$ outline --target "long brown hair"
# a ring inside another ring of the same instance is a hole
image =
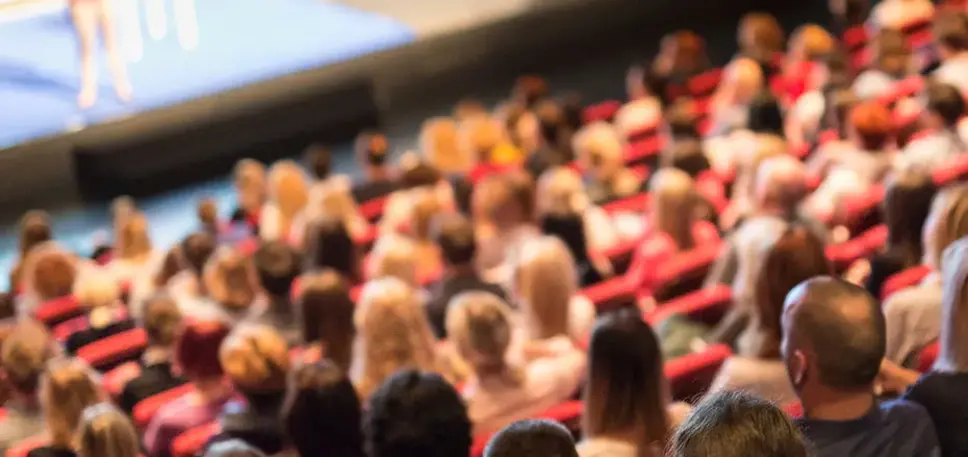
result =
[[[356,332],[353,320],[355,305],[351,299],[343,276],[334,270],[326,269],[319,273],[304,277],[302,281],[302,290],[297,301],[302,314],[302,339],[308,344],[320,344],[324,358],[332,360],[342,371],[349,372],[352,356],[352,347]]]
[[[922,233],[936,190],[935,186],[929,173],[910,170],[893,176],[888,182],[882,208],[883,216],[888,232],[887,247],[898,252],[903,260],[905,267],[915,266],[922,261],[924,250],[922,243]]]
[[[824,242],[805,227],[796,225],[789,228],[769,250],[760,269],[754,298],[756,314],[761,330],[766,332],[767,340],[759,350],[758,356],[765,358],[776,358],[780,356],[780,343],[782,335],[781,318],[784,301],[788,292],[799,283],[814,276],[829,275],[831,270],[830,265],[825,255]]]
[[[80,359],[58,359],[49,362],[42,384],[41,399],[46,417],[47,427],[53,445],[59,448],[71,449],[75,431],[80,423],[84,409],[103,400],[103,394],[99,387],[100,381],[94,371]]]
[[[590,340],[588,373],[584,399],[583,432],[586,438],[592,438],[611,435],[636,439],[637,455],[642,457],[655,455],[654,449],[665,449],[670,431],[670,421],[666,412],[669,401],[668,385],[663,370],[663,359],[658,338],[650,326],[643,321],[639,313],[627,309],[601,317],[595,327]]]
[[[666,168],[657,173],[650,184],[650,190],[653,196],[652,210],[653,218],[657,230],[668,235],[673,239],[680,250],[688,250],[695,246],[695,241],[692,235],[692,225],[698,219],[697,214],[700,198],[696,192],[694,181],[688,174],[681,170],[670,168]]]

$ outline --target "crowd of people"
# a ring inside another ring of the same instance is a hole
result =
[[[198,228],[173,247],[152,244],[148,220],[130,198],[114,201],[112,239],[93,253],[73,253],[59,246],[48,215],[37,210],[22,216],[19,255],[10,293],[0,296],[0,455],[11,457],[365,456],[376,457],[656,457],[766,456],[955,457],[968,455],[968,199],[965,119],[968,84],[968,14],[961,5],[935,5],[926,0],[832,0],[833,33],[816,24],[801,25],[789,36],[770,14],[750,13],[739,23],[737,55],[721,70],[711,67],[702,37],[689,30],[668,34],[653,61],[628,70],[626,102],[584,107],[577,95],[556,96],[540,76],[520,77],[507,100],[493,109],[463,99],[449,116],[427,120],[419,134],[419,150],[397,155],[384,134],[361,132],[354,145],[360,176],[335,175],[327,147],[311,146],[303,163],[239,161],[233,174],[237,205],[228,216],[209,199],[197,203]],[[668,366],[714,348],[728,347],[713,376],[690,378],[692,395],[683,395]],[[669,304],[726,288],[731,301],[712,322]],[[706,250],[716,255],[693,271],[680,267]],[[704,273],[702,287],[688,287],[685,270]],[[549,413],[563,405],[578,405],[569,418]]]

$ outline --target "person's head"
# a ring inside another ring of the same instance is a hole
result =
[[[512,383],[519,382],[518,373],[509,367],[505,359],[513,333],[510,308],[500,298],[488,292],[478,291],[462,293],[449,301],[446,319],[447,335],[456,348],[461,357],[469,363],[474,370],[478,378],[491,377],[501,377]]]
[[[534,113],[537,120],[541,138],[544,145],[551,148],[562,148],[564,139],[570,138],[571,130],[565,124],[564,113],[561,105],[557,100],[547,99],[538,103],[534,109]]]
[[[251,406],[257,409],[263,406],[275,407],[279,396],[285,391],[287,378],[290,367],[289,346],[278,332],[270,326],[242,324],[233,329],[219,347],[219,361],[225,373],[238,392],[245,396]],[[260,405],[262,399],[269,400],[267,405]]]
[[[309,181],[305,172],[299,165],[290,160],[283,160],[272,165],[269,171],[269,197],[278,210],[286,227],[305,206],[308,200],[309,188]]]
[[[932,203],[922,231],[922,242],[925,252],[924,263],[936,270],[940,270],[944,250],[955,241],[968,235],[968,185],[962,184],[946,188],[936,195]]]
[[[748,123],[748,129],[755,133],[766,134],[783,135],[784,120],[777,98],[768,90],[761,90],[750,100]]]
[[[844,28],[848,28],[863,25],[868,19],[871,7],[870,0],[829,0],[829,8],[835,18],[839,20]]]
[[[785,49],[786,39],[784,30],[775,17],[769,13],[759,12],[752,12],[743,16],[739,25],[737,39],[741,52],[745,55],[761,61],[768,62],[772,60],[777,53],[782,53]]]
[[[475,158],[467,153],[466,149],[460,147],[458,133],[458,123],[450,118],[439,117],[426,120],[421,128],[419,139],[420,149],[426,160],[442,173],[447,174],[466,173],[472,168]]]
[[[263,452],[242,440],[238,439],[229,439],[231,440],[219,441],[212,444],[205,450],[204,457],[266,457]]]
[[[439,184],[442,178],[441,172],[427,161],[421,157],[414,154],[406,153],[401,156],[400,164],[402,171],[400,178],[400,183],[401,189],[407,190],[412,189],[429,187]]]
[[[298,298],[298,305],[301,312],[303,342],[310,344],[319,344],[326,358],[332,360],[344,373],[349,371],[352,357],[352,347],[356,332],[354,320],[355,305],[351,298],[344,277],[333,270],[322,270],[324,271],[303,277],[301,284],[302,289]]]
[[[634,100],[653,97],[661,99],[665,97],[663,83],[662,79],[654,67],[649,65],[645,65],[635,64],[630,67],[626,74],[626,94],[628,100]]]
[[[683,139],[675,142],[670,147],[665,149],[660,157],[660,167],[677,169],[683,171],[689,176],[694,179],[707,170],[711,169],[711,164],[704,151],[703,144],[700,140],[692,139]]]
[[[237,250],[230,247],[220,247],[211,257],[204,270],[203,279],[208,296],[228,311],[239,312],[246,310],[251,306],[257,295],[257,285],[256,271],[250,258]]]
[[[791,36],[789,43],[789,56],[796,61],[817,61],[821,59],[836,48],[836,40],[821,26],[814,24],[807,24],[796,29]]]
[[[589,345],[588,383],[585,387],[583,431],[586,438],[606,436],[624,436],[635,437],[639,446],[665,445],[670,426],[666,411],[670,398],[667,381],[663,371],[663,358],[657,335],[636,310],[621,310],[604,316],[598,320],[592,332]]]
[[[951,13],[941,13],[936,16],[932,27],[933,35],[942,59],[946,60],[958,54],[968,51],[968,19],[963,12],[953,12]]]
[[[184,324],[176,339],[173,357],[175,366],[180,375],[197,385],[208,385],[220,382],[224,375],[223,368],[219,360],[219,348],[231,330],[226,323],[218,321],[211,321],[193,320]]]
[[[212,235],[206,232],[196,232],[186,237],[181,244],[181,259],[183,262],[183,267],[199,277],[203,274],[205,266],[214,252],[216,247],[216,241]]]
[[[620,135],[626,138],[631,138],[650,130],[661,124],[663,114],[661,102],[657,98],[651,97],[643,97],[630,101],[625,104],[616,112],[613,124]]]
[[[416,241],[424,243],[430,241],[432,228],[435,219],[439,217],[449,209],[439,194],[432,189],[418,189],[413,195],[413,203],[410,213],[410,232]]]
[[[966,109],[966,103],[960,91],[954,86],[949,84],[938,82],[930,82],[925,90],[927,101],[927,105],[923,115],[929,127],[940,129],[951,129],[956,127],[958,122],[965,113]]]
[[[390,277],[372,280],[365,285],[360,298],[355,320],[361,351],[362,378],[357,384],[362,397],[367,398],[381,384],[395,372],[404,368],[411,368],[423,371],[433,371],[436,367],[434,351],[434,338],[415,289],[399,279]]]
[[[366,170],[383,169],[388,165],[390,153],[390,145],[386,136],[381,133],[370,131],[360,132],[355,141],[354,148],[358,163]]]
[[[610,182],[624,166],[623,154],[624,148],[624,142],[616,130],[609,124],[602,122],[585,125],[573,136],[573,147],[579,162],[584,170],[588,170],[592,178],[601,182]]]
[[[507,141],[507,134],[502,123],[498,120],[486,115],[482,115],[469,118],[460,123],[458,131],[459,144],[463,151],[463,154],[482,164],[490,163],[492,152],[501,144]]]
[[[433,240],[440,247],[443,261],[448,267],[472,267],[476,253],[476,237],[473,225],[469,219],[457,214],[451,214],[442,217],[437,221],[433,230]]]
[[[462,122],[473,117],[482,116],[486,116],[488,111],[485,105],[477,99],[469,98],[465,98],[458,101],[453,110],[453,117],[458,122]]]
[[[314,178],[318,180],[323,180],[329,177],[332,170],[332,152],[328,147],[318,144],[311,144],[304,153],[304,160],[308,169]]]
[[[944,288],[942,294],[942,312],[939,355],[932,370],[943,372],[956,373],[968,372],[968,238],[961,238],[955,242],[945,251],[942,270]]]
[[[924,250],[922,243],[922,235],[931,205],[937,190],[929,173],[916,170],[909,170],[891,175],[887,181],[882,210],[884,220],[888,230],[887,246],[900,254],[905,265],[912,266],[919,264],[923,258]]]
[[[564,216],[580,214],[589,206],[588,198],[585,193],[581,177],[577,172],[568,167],[561,166],[549,170],[542,174],[538,180],[536,188],[536,210],[539,218],[551,215],[556,216]]]
[[[654,228],[672,237],[679,249],[684,250],[691,249],[696,244],[692,234],[692,227],[697,218],[698,207],[701,198],[698,194],[694,180],[684,171],[673,168],[664,168],[659,170],[649,183],[649,190],[652,196],[651,211]]]
[[[547,419],[529,419],[516,422],[506,427],[491,438],[484,451],[484,457],[528,457],[532,456],[553,457],[578,457],[578,455],[571,432],[561,424]]]
[[[466,457],[469,453],[472,440],[471,424],[463,400],[453,386],[437,374],[408,369],[400,371],[390,377],[374,392],[369,401],[369,409],[363,424],[366,454],[371,457]]]
[[[783,215],[793,214],[797,206],[806,195],[806,172],[803,164],[790,156],[777,156],[765,160],[759,167],[756,173],[756,179],[754,195],[755,203],[760,210],[777,212]]]
[[[334,218],[322,217],[310,223],[307,228],[304,243],[305,247],[304,270],[309,271],[326,268],[331,268],[342,274],[351,282],[357,282],[360,278],[360,253],[348,231],[345,223]]]
[[[513,171],[505,173],[489,175],[475,188],[473,196],[475,213],[481,215],[483,219],[493,223],[498,230],[510,230],[520,225],[533,222],[535,210],[535,185],[530,175],[522,171]]]
[[[538,121],[533,111],[526,106],[518,103],[510,103],[500,113],[499,119],[503,120],[508,139],[515,147],[529,153],[535,151],[540,147],[541,139]]]
[[[236,164],[233,174],[233,180],[235,189],[240,207],[245,210],[251,212],[256,212],[265,201],[267,194],[267,188],[266,167],[261,163],[252,159],[243,159]]]
[[[877,102],[866,102],[853,107],[850,112],[848,123],[848,137],[852,139],[857,146],[864,150],[878,152],[886,150],[893,139],[893,119],[891,113],[886,106]]]
[[[158,288],[164,287],[168,282],[172,278],[182,271],[186,262],[182,258],[181,245],[175,245],[168,250],[165,254],[158,269],[155,273],[153,279],[154,285]]]
[[[732,194],[733,198],[755,200],[757,181],[761,165],[769,159],[786,155],[789,148],[787,142],[784,138],[773,135],[757,135],[751,147],[740,152],[737,162],[736,180],[733,184]]]
[[[283,242],[272,241],[261,243],[253,257],[254,268],[258,283],[267,294],[273,297],[288,297],[294,280],[301,272],[301,259],[299,254],[294,248]]]
[[[211,232],[216,235],[219,229],[218,224],[218,207],[215,198],[207,197],[198,201],[196,210],[198,219],[203,229]]]
[[[765,79],[761,66],[754,58],[742,57],[734,60],[726,67],[722,82],[717,90],[717,96],[734,105],[749,105],[755,97],[764,90]]]
[[[550,93],[549,86],[546,80],[540,76],[536,75],[524,75],[517,78],[512,90],[511,99],[524,106],[529,108],[548,97]]]
[[[322,456],[363,457],[362,421],[361,402],[352,383],[338,366],[327,361],[298,365],[290,376],[287,394],[283,409],[283,418],[290,440],[301,456]]]
[[[52,244],[47,243],[37,246],[29,253],[25,261],[23,278],[25,292],[34,295],[40,300],[45,301],[51,300],[69,295],[72,291],[73,286],[78,273],[78,263],[76,257]]]
[[[0,351],[0,366],[2,370],[5,382],[14,392],[27,399],[33,399],[36,394],[41,377],[49,360],[56,355],[56,344],[42,324],[32,320],[26,319],[19,321],[3,342]]]
[[[781,350],[791,383],[807,410],[846,395],[870,394],[886,350],[885,318],[879,302],[863,288],[838,278],[820,276],[805,281],[794,287],[786,297],[782,318],[782,339]]]
[[[771,457],[805,457],[809,455],[806,442],[800,431],[787,415],[773,403],[742,391],[727,391],[707,396],[679,427],[674,436],[668,453],[669,457],[746,457],[750,456]]]
[[[780,344],[782,336],[781,317],[786,296],[797,284],[816,276],[831,274],[831,267],[825,255],[824,241],[816,236],[806,227],[793,224],[765,253],[758,274],[754,296],[755,305],[753,318],[760,329],[766,336],[758,351],[757,357],[775,359],[780,357]]]
[[[120,287],[116,279],[107,270],[91,268],[86,270],[78,276],[73,287],[73,294],[80,305],[86,307],[91,311],[101,308],[111,307],[118,304],[120,299],[121,293]]]
[[[401,238],[389,243],[382,243],[372,251],[370,259],[368,277],[376,278],[394,277],[413,287],[420,287],[417,269],[419,251],[415,243],[406,238]]]
[[[850,86],[830,85],[823,89],[825,104],[823,116],[821,120],[822,124],[818,129],[831,129],[835,130],[840,138],[847,138],[850,130],[850,116],[855,106],[856,106],[862,101]]]
[[[28,211],[20,220],[19,229],[19,251],[21,258],[25,258],[30,251],[36,246],[52,240],[52,232],[50,224],[50,217],[46,212],[38,210]]]
[[[903,33],[897,30],[889,29],[881,29],[870,45],[872,50],[873,62],[878,69],[896,78],[900,78],[905,76],[909,73],[911,57],[911,52],[909,48],[905,37]]]
[[[699,72],[709,65],[703,38],[693,31],[687,30],[680,30],[661,38],[657,69],[660,74],[684,75],[688,76]]]
[[[110,403],[98,403],[83,410],[82,416],[75,439],[78,457],[137,457],[140,453],[140,440],[129,418]]]
[[[133,198],[129,196],[121,196],[112,200],[109,210],[113,223],[114,230],[119,230],[128,217],[137,212],[137,207]]]
[[[104,400],[97,373],[80,359],[53,359],[48,363],[41,382],[40,397],[44,412],[47,430],[52,446],[71,449],[74,443],[74,434],[81,422],[83,410]]]
[[[143,326],[147,335],[149,346],[164,348],[173,347],[177,339],[183,316],[176,301],[170,296],[165,294],[157,294],[146,299],[144,307]]]
[[[512,291],[524,315],[530,339],[543,339],[561,335],[568,335],[570,322],[569,313],[570,301],[577,291],[578,281],[574,259],[566,246],[558,238],[547,236],[528,241],[522,248],[514,269]]]
[[[674,141],[691,140],[699,140],[701,137],[698,126],[699,116],[694,103],[681,99],[675,102],[667,109],[664,117],[666,121],[669,134]]]

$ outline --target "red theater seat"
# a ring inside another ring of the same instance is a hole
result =
[[[382,216],[388,197],[384,196],[385,197],[380,197],[369,200],[359,205],[359,210],[362,216],[371,222],[378,221]]]
[[[191,384],[185,384],[149,397],[137,403],[133,410],[133,416],[135,424],[140,430],[144,430],[149,424],[161,407],[183,396],[192,392],[195,387]]]
[[[787,415],[794,419],[802,418],[804,413],[802,403],[798,401],[794,401],[794,402],[786,404],[782,408]]]
[[[645,165],[653,167],[657,165],[659,161],[659,157],[664,144],[664,139],[660,136],[655,136],[629,144],[624,153],[624,162],[628,165]]]
[[[729,286],[723,285],[718,285],[713,287],[705,288],[659,305],[655,310],[644,315],[644,319],[655,326],[673,314],[683,315],[693,321],[702,322],[711,325],[718,323],[729,309],[732,303],[732,292]]]
[[[941,187],[957,181],[965,180],[968,176],[968,155],[961,155],[948,163],[944,166],[934,171],[932,177],[936,186]]]
[[[216,422],[193,428],[177,436],[173,441],[170,449],[172,457],[193,457],[200,452],[207,442],[214,436],[220,432],[220,425]]]
[[[732,352],[727,345],[714,345],[708,347],[702,352],[691,354],[677,358],[666,363],[664,369],[666,376],[669,380],[674,400],[694,401],[708,389],[725,360],[731,356]]]
[[[938,356],[940,349],[940,342],[934,342],[921,351],[918,358],[918,371],[922,373],[927,373],[931,370]]]
[[[829,246],[826,249],[826,255],[837,273],[841,273],[847,269],[852,263],[869,256],[886,243],[888,235],[887,226],[882,224],[872,228],[848,241],[837,245]]]
[[[842,39],[846,48],[850,52],[855,52],[865,47],[869,40],[869,33],[867,29],[864,25],[860,25],[849,28],[842,34]]]
[[[28,438],[27,438],[19,442],[7,450],[4,457],[25,457],[33,450],[48,445],[50,441],[49,437],[46,435],[40,435]]]
[[[690,94],[696,98],[704,98],[712,94],[718,86],[722,78],[723,70],[720,68],[716,68],[691,78],[688,82],[687,87]]]
[[[566,401],[532,417],[535,419],[546,419],[555,421],[564,425],[571,430],[577,430],[584,408],[583,401]],[[486,433],[475,436],[473,441],[470,455],[473,457],[480,457],[483,453],[488,443],[495,433]]]
[[[259,246],[260,241],[258,237],[249,237],[235,244],[235,249],[239,251],[242,255],[251,255],[255,253]]]
[[[78,349],[77,356],[84,360],[96,369],[103,371],[111,368],[123,362],[139,357],[147,345],[147,335],[143,328],[137,328],[119,333],[84,346]]]
[[[105,390],[112,398],[118,398],[121,394],[126,383],[141,374],[141,367],[139,363],[131,361],[121,365],[107,372],[104,376],[102,380]]]
[[[602,209],[607,213],[611,215],[624,212],[643,213],[647,211],[650,200],[650,197],[648,193],[641,193],[626,198],[610,202],[602,205]]]
[[[621,107],[622,103],[616,100],[607,100],[594,105],[590,105],[584,109],[582,115],[585,123],[589,123],[601,121],[610,122]]]
[[[889,277],[882,286],[881,293],[881,300],[885,300],[895,293],[903,289],[920,283],[932,271],[928,266],[920,265],[905,270]]]
[[[721,240],[716,242],[706,243],[688,251],[674,255],[658,272],[653,290],[639,290],[640,294],[654,295],[655,299],[660,302],[667,301],[700,289],[710,268],[719,255],[722,245]]]
[[[638,282],[635,278],[631,278],[627,276],[619,276],[587,287],[579,291],[579,294],[585,297],[594,304],[597,311],[601,312],[618,308],[635,303],[638,287]]]
[[[52,328],[59,324],[83,314],[84,310],[79,304],[74,296],[70,295],[43,303],[34,311],[34,315],[39,321]]]

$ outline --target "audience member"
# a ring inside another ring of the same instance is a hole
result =
[[[170,446],[175,438],[182,433],[194,427],[214,421],[232,394],[232,388],[225,382],[225,373],[219,359],[219,347],[230,331],[227,325],[221,322],[207,321],[196,321],[186,324],[176,340],[173,359],[177,373],[189,381],[195,389],[192,392],[167,403],[159,409],[150,422],[143,437],[144,448],[150,457],[167,457],[171,455]]]
[[[119,407],[130,416],[136,404],[149,397],[184,384],[188,381],[181,376],[175,374],[173,366],[174,350],[182,323],[182,314],[174,300],[168,296],[159,294],[148,299],[146,305],[142,324],[147,335],[148,344],[140,360],[140,374],[126,383],[118,400]]]
[[[183,264],[180,272],[170,278],[167,283],[167,291],[176,299],[184,314],[193,316],[196,306],[192,306],[205,299],[206,292],[204,288],[203,277],[205,267],[216,248],[215,239],[209,234],[202,232],[197,232],[188,236],[181,242],[179,258]]]
[[[34,246],[25,260],[22,276],[23,291],[18,298],[17,308],[20,315],[30,315],[40,304],[70,295],[81,266],[77,257],[61,249],[51,242]]]
[[[739,55],[753,60],[760,66],[763,77],[767,79],[777,74],[779,70],[777,63],[777,57],[782,55],[786,47],[786,38],[784,30],[775,17],[768,13],[760,12],[754,12],[744,15],[738,27],[737,40],[739,51]]]
[[[282,417],[286,428],[288,437],[300,456],[364,457],[363,447],[361,403],[353,386],[342,370],[334,364],[325,361],[297,366],[290,378],[289,386]]]
[[[222,246],[214,253],[206,264],[203,274],[203,284],[208,297],[214,304],[209,311],[210,315],[204,317],[212,319],[223,318],[234,324],[249,320],[260,319],[265,311],[264,306],[254,306],[257,298],[257,287],[256,272],[251,259],[237,250],[227,246]],[[201,311],[197,311],[192,314],[199,315]]]
[[[600,319],[592,332],[589,347],[589,359],[584,398],[583,441],[578,444],[578,454],[582,457],[634,457],[644,455],[661,455],[669,434],[685,417],[689,409],[686,404],[672,403],[669,386],[663,370],[664,364],[657,336],[637,311],[624,310],[606,315]]]
[[[702,73],[709,69],[710,65],[703,38],[691,30],[681,30],[666,35],[661,39],[659,53],[653,61],[652,70],[666,85],[684,86],[689,79]]]
[[[595,204],[602,204],[633,195],[641,191],[642,184],[641,180],[634,172],[624,166],[624,141],[613,127],[606,123],[595,123],[582,127],[573,138],[573,148],[582,167],[586,172],[586,189],[591,200]]]
[[[509,351],[515,336],[510,310],[499,298],[486,292],[467,292],[454,298],[447,316],[448,334],[458,353],[470,366],[472,375],[462,389],[467,406],[468,416],[474,425],[475,434],[495,432],[514,421],[533,416],[567,399],[578,390],[587,357],[570,343],[548,346],[539,359],[525,363],[509,361]]]
[[[464,457],[468,455],[472,439],[471,428],[466,409],[458,393],[451,384],[436,374],[406,369],[389,376],[370,397],[368,411],[364,418],[363,426],[366,454],[371,457]]]
[[[309,197],[309,183],[305,171],[292,161],[282,161],[274,164],[269,171],[268,201],[263,206],[260,212],[259,225],[259,236],[265,241],[287,240],[294,222],[306,205]]]
[[[356,284],[362,281],[363,277],[361,268],[362,261],[360,252],[349,233],[344,223],[334,218],[323,217],[311,223],[307,229],[304,244],[305,252],[303,270],[307,272],[329,268],[333,269],[341,274],[351,284]]]
[[[962,393],[968,385],[968,343],[968,299],[965,294],[968,278],[965,273],[968,250],[968,239],[962,238],[945,251],[945,263],[955,265],[946,271],[945,278],[950,284],[943,292],[943,312],[939,355],[929,372],[923,374],[902,368],[889,361],[882,362],[879,379],[881,386],[891,392],[906,391],[903,398],[920,404],[926,408],[937,430],[943,457],[963,456],[968,450],[968,439],[963,432],[968,424],[968,400]]]
[[[128,217],[119,229],[115,236],[115,242],[112,259],[106,266],[109,272],[120,282],[130,282],[148,273],[149,269],[155,267],[159,260],[159,253],[153,249],[148,230],[148,220],[142,213],[134,213]]]
[[[291,344],[298,342],[300,338],[297,313],[291,299],[293,283],[300,273],[300,258],[299,253],[285,243],[270,242],[261,244],[254,256],[253,262],[256,276],[261,287],[261,296],[257,298],[264,310],[257,318],[258,322],[275,328]]]
[[[933,30],[934,42],[941,60],[941,65],[933,72],[932,76],[941,83],[950,84],[964,94],[968,89],[968,79],[963,75],[968,69],[968,20],[963,12],[940,13],[934,19]]]
[[[229,381],[244,401],[228,401],[218,417],[221,431],[209,442],[215,442],[232,439],[241,439],[268,455],[272,455],[284,451],[287,445],[286,432],[280,420],[284,399],[290,363],[289,348],[280,334],[272,328],[262,325],[243,325],[238,326],[225,338],[219,350],[219,360]]]
[[[535,185],[528,175],[522,172],[513,172],[500,175],[494,175],[478,185],[474,192],[475,220],[483,226],[476,230],[479,245],[476,261],[480,270],[487,279],[507,279],[507,271],[514,262],[513,256],[527,242],[540,236],[540,230],[534,225],[535,201]]]
[[[925,255],[925,264],[934,271],[919,284],[900,291],[889,297],[883,305],[887,328],[886,359],[905,366],[912,366],[917,353],[937,338],[940,333],[942,293],[943,287],[942,274],[945,267],[942,261],[944,250],[956,240],[968,235],[968,185],[961,184],[946,189],[937,195],[933,201],[923,230]]]
[[[140,453],[140,444],[138,436],[128,417],[108,403],[100,403],[84,409],[75,440],[76,452],[77,457],[138,457]]]
[[[616,112],[613,124],[618,134],[626,139],[633,140],[641,136],[647,136],[650,132],[654,132],[663,123],[661,101],[656,97],[648,93],[643,92],[642,96],[631,100],[625,104]]]
[[[517,422],[508,426],[492,437],[488,443],[484,453],[484,457],[526,457],[535,456],[558,457],[578,457],[573,438],[570,432],[563,426],[550,420],[531,419]]]
[[[724,71],[723,80],[711,98],[709,109],[709,113],[712,124],[710,135],[725,135],[734,131],[748,128],[750,123],[750,109],[754,99],[764,90],[765,80],[762,67],[758,61],[751,58],[739,58],[732,61]]]
[[[235,439],[212,443],[205,451],[203,457],[266,457],[264,453],[241,440]],[[276,457],[283,457],[289,455],[283,452]]]
[[[257,161],[250,159],[243,159],[236,164],[233,175],[234,190],[238,200],[236,209],[231,214],[230,221],[234,223],[242,223],[247,225],[252,229],[252,233],[259,233],[259,225],[262,209],[267,197],[266,169],[264,165]]]
[[[752,303],[736,303],[713,336],[723,342],[733,344],[736,330],[742,330],[735,342],[737,354],[727,359],[710,388],[711,393],[726,390],[743,390],[781,405],[796,401],[796,395],[787,376],[780,349],[782,338],[781,318],[785,297],[794,286],[812,277],[831,274],[831,269],[824,252],[824,243],[803,226],[791,226],[765,253],[756,280]]]
[[[4,454],[13,445],[24,439],[38,434],[44,430],[44,417],[41,410],[40,396],[38,392],[41,377],[49,360],[56,354],[57,347],[44,327],[36,322],[25,319],[18,323],[4,341],[0,350],[0,367],[5,385],[9,386],[9,398],[2,403],[7,415],[0,421],[0,455]]]
[[[317,181],[325,181],[330,177],[332,170],[332,151],[327,147],[320,144],[311,144],[303,153],[304,162],[312,177]]]
[[[318,356],[329,360],[344,373],[349,373],[353,356],[353,342],[356,336],[356,328],[354,324],[355,303],[351,299],[344,279],[334,270],[324,270],[321,272],[301,277],[301,290],[297,301],[302,327],[302,340],[309,349],[318,351]]]
[[[870,12],[869,24],[877,28],[884,29],[889,29],[902,30],[909,26],[922,21],[927,21],[931,19],[934,14],[934,8],[931,1],[925,0],[887,0],[878,3]]]
[[[434,166],[439,172],[447,176],[464,175],[472,169],[475,158],[469,155],[465,149],[460,147],[458,131],[458,123],[451,118],[430,118],[422,124],[418,141],[421,152],[428,162]]]
[[[45,435],[49,440],[48,444],[29,451],[26,457],[75,457],[75,433],[81,425],[85,408],[100,403],[105,399],[95,372],[80,359],[55,359],[48,363],[40,388],[40,400],[44,410],[45,426]]]
[[[384,197],[397,190],[399,184],[388,165],[388,158],[390,154],[389,142],[383,134],[372,132],[364,132],[357,136],[354,147],[355,155],[363,173],[363,180],[354,184],[352,191],[354,199],[361,203],[377,198]]]
[[[74,295],[80,306],[86,308],[88,324],[87,328],[73,332],[67,338],[64,344],[67,353],[73,355],[83,346],[113,335],[135,328],[136,324],[134,320],[128,317],[125,309],[120,300],[120,289],[117,283],[107,271],[90,269],[78,277],[74,287]]]
[[[669,457],[745,457],[750,456],[773,457],[806,457],[811,454],[810,447],[800,432],[783,411],[770,402],[740,391],[718,393],[705,398],[679,428],[674,436],[668,453]]]
[[[13,290],[20,286],[23,274],[24,265],[28,256],[35,247],[43,244],[52,240],[52,232],[50,224],[49,216],[46,212],[40,211],[29,211],[23,215],[19,223],[19,235],[18,258],[10,274],[10,288]]]
[[[787,296],[782,319],[783,335],[782,351],[790,379],[803,406],[804,418],[795,421],[813,445],[815,456],[918,456],[939,455],[938,439],[930,417],[922,406],[903,400],[879,403],[873,393],[873,388],[885,350],[885,329],[884,316],[877,301],[861,287],[830,277],[816,277],[797,285]]]
[[[854,93],[862,100],[875,100],[880,97],[889,95],[893,92],[895,83],[909,76],[911,68],[911,53],[903,33],[895,29],[881,29],[869,45],[871,56],[872,66],[858,75],[851,86]]]
[[[898,158],[900,170],[910,167],[920,167],[933,170],[943,166],[952,159],[967,150],[965,140],[961,138],[957,130],[959,120],[966,114],[966,103],[960,91],[954,86],[942,83],[934,82],[928,84],[923,95],[926,99],[926,105],[921,115],[921,122],[928,133],[910,142],[903,150]]]
[[[448,311],[453,298],[465,292],[476,291],[488,292],[502,299],[506,299],[506,293],[500,286],[483,281],[475,267],[477,244],[473,225],[468,219],[457,215],[448,215],[436,221],[433,236],[435,243],[440,247],[444,266],[441,280],[430,287],[428,300],[425,308],[430,325],[438,338],[447,337],[445,322]]]
[[[374,247],[368,258],[368,270],[366,275],[368,279],[375,279],[391,277],[399,279],[417,290],[427,278],[419,276],[417,245],[408,238],[399,238],[390,243],[382,243]]]

